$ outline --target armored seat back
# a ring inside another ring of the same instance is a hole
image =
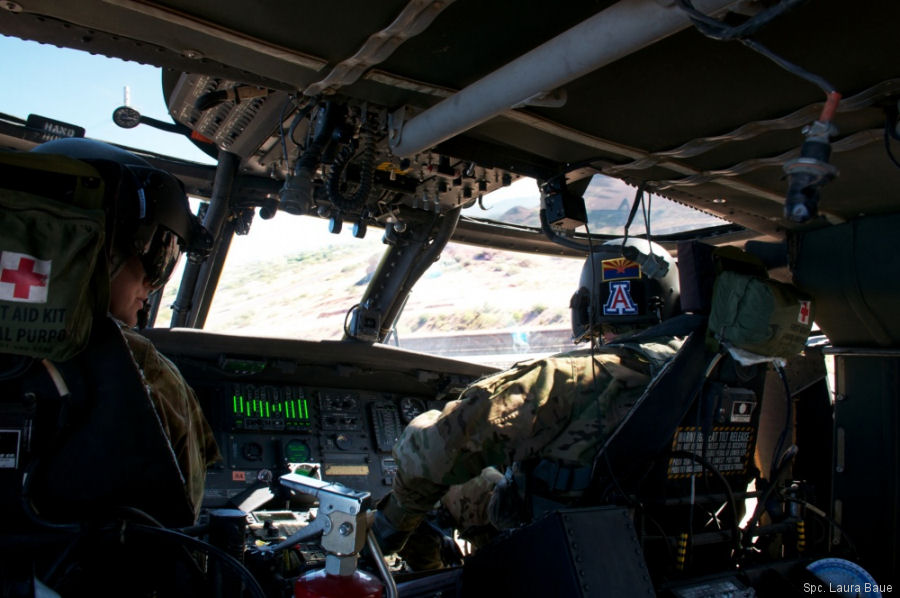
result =
[[[768,356],[757,356],[756,363],[750,363],[720,340],[713,328],[720,328],[721,313],[726,312],[733,320],[744,316],[751,326],[767,327],[753,311],[759,308],[755,303],[730,295],[719,286],[719,280],[740,276],[763,280],[767,273],[752,259],[738,252],[722,252],[704,244],[690,242],[679,245],[679,270],[683,309],[690,312],[690,333],[681,350],[654,379],[615,432],[607,439],[598,456],[595,471],[606,489],[616,484],[641,493],[644,497],[666,500],[697,493],[710,487],[707,479],[716,478],[714,492],[721,497],[728,488],[741,493],[760,473],[754,458],[756,449]],[[696,484],[696,476],[704,477],[704,486],[699,490]],[[662,323],[661,328],[674,326],[674,321]],[[652,330],[642,334],[660,334]]]
[[[121,509],[140,509],[167,525],[190,525],[194,517],[175,456],[148,391],[147,384],[130,351],[118,323],[108,315],[109,276],[104,244],[108,226],[103,211],[107,198],[103,178],[87,163],[59,156],[9,153],[0,156],[0,220],[4,233],[0,241],[0,487],[0,500],[11,524],[3,529],[19,534],[112,517]],[[15,549],[4,540],[3,551]]]

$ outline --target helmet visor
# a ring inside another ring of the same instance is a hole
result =
[[[141,223],[164,226],[186,242],[190,237],[192,221],[192,216],[186,195],[180,182],[173,176],[158,169],[129,166],[129,169],[134,177],[138,199],[136,219]],[[148,239],[138,239],[146,244]]]
[[[155,232],[145,250],[139,253],[139,257],[143,265],[149,284],[154,288],[160,288],[169,280],[181,254],[181,249],[178,236],[167,228],[157,227]]]

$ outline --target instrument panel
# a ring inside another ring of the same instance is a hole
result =
[[[375,501],[391,490],[397,467],[390,451],[407,424],[424,410],[441,409],[475,380],[495,372],[497,368],[375,344],[338,341],[247,337],[184,329],[148,329],[143,332],[164,356],[169,358],[194,390],[213,431],[223,459],[207,468],[204,508],[240,508],[247,512],[268,509],[292,509],[302,505],[286,503],[290,493],[278,485],[278,478],[301,465],[306,474],[314,469],[323,479],[370,493]],[[295,503],[304,502],[295,494],[289,498]]]
[[[217,440],[224,460],[208,469],[204,507],[221,507],[267,485],[295,465],[304,464],[304,468],[318,468],[323,479],[370,492],[375,500],[388,493],[397,468],[390,452],[406,424],[428,408],[440,408],[443,403],[419,397],[360,390],[320,388],[283,384],[258,384],[230,382],[209,386],[195,385]]]

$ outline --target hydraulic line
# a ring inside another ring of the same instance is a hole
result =
[[[352,196],[348,198],[343,195],[340,190],[342,174],[355,152],[356,144],[348,143],[339,151],[332,165],[331,170],[326,180],[326,187],[327,197],[338,210],[343,212],[365,205],[373,187],[375,170],[375,135],[371,121],[367,118],[360,127],[359,140],[360,149],[358,154],[360,165],[359,186]]]
[[[786,439],[790,432],[793,421],[793,398],[790,389],[785,370],[779,365],[775,365],[775,369],[782,384],[785,398],[785,421],[781,432],[778,438],[775,449],[772,456],[772,460],[769,473],[770,479],[774,479],[775,474],[781,460],[783,447]]]
[[[287,176],[280,193],[280,202],[281,208],[289,213],[302,215],[307,212],[313,201],[313,189],[312,180],[324,152],[331,138],[338,119],[338,112],[342,111],[341,107],[331,102],[325,102],[322,112],[318,117],[313,139],[297,161],[291,174]]]
[[[770,50],[749,36],[770,21],[797,5],[804,0],[783,0],[737,27],[730,26],[695,9],[691,0],[678,0],[678,6],[688,14],[698,30],[709,38],[720,40],[735,40],[765,57],[792,74],[814,84],[824,92],[827,100],[818,119],[805,129],[805,138],[798,158],[786,162],[782,167],[788,179],[788,188],[784,205],[784,219],[802,224],[817,216],[820,189],[837,175],[837,169],[829,163],[831,152],[830,138],[836,134],[836,130],[831,123],[842,95],[824,78],[806,70]]]
[[[898,138],[896,131],[895,116],[888,112],[886,115],[883,139],[884,139],[884,146],[886,153],[893,164],[899,168],[900,168],[900,162],[895,156],[891,148],[891,137]]]
[[[819,87],[829,98],[836,92],[835,88],[821,76],[811,73],[787,60],[754,40],[750,39],[751,35],[776,18],[807,0],[782,0],[777,4],[762,11],[739,26],[730,26],[695,9],[691,0],[678,0],[678,6],[688,14],[698,30],[707,37],[721,41],[735,40],[767,58],[789,72]]]
[[[745,38],[753,34],[765,25],[781,15],[806,1],[807,0],[784,0],[761,11],[740,25],[730,26],[699,11],[695,8],[690,0],[678,0],[679,6],[689,14],[696,27],[705,35],[716,40],[725,41]]]
[[[823,111],[816,103],[777,118],[766,120],[749,122],[725,134],[694,139],[672,149],[655,152],[627,163],[603,166],[602,173],[609,175],[615,175],[621,172],[648,169],[668,159],[690,158],[718,148],[727,143],[749,140],[770,132],[798,128],[807,124]],[[868,107],[879,101],[896,95],[900,90],[900,79],[890,79],[869,88],[864,91],[841,100],[838,111],[847,112]],[[588,160],[588,165],[595,160]]]
[[[669,454],[674,457],[687,458],[699,464],[703,468],[710,472],[722,485],[727,496],[727,502],[732,514],[731,531],[733,547],[736,555],[740,547],[740,543],[741,539],[739,525],[739,516],[735,496],[730,484],[714,464],[699,455],[688,451],[676,450]]]
[[[744,548],[748,548],[751,543],[754,531],[758,528],[760,519],[765,511],[768,500],[791,471],[790,467],[797,452],[797,445],[793,445],[786,450],[777,470],[772,475],[768,487],[758,499],[756,507],[744,530],[741,545]]]
[[[793,149],[778,155],[766,158],[757,158],[746,160],[737,164],[721,169],[700,172],[696,174],[677,179],[671,179],[648,182],[648,186],[657,192],[674,188],[698,186],[713,181],[719,182],[764,168],[777,167],[783,165],[786,161],[799,155],[799,149]],[[832,153],[839,153],[856,149],[872,143],[882,141],[883,135],[883,129],[871,129],[861,131],[840,140],[832,145]]]
[[[585,254],[596,253],[601,253],[608,254],[608,257],[618,257],[620,253],[619,249],[602,243],[583,243],[557,234],[550,225],[546,215],[546,210],[542,208],[539,212],[542,232],[551,241],[564,247],[584,252]]]
[[[136,536],[147,536],[159,539],[175,547],[183,547],[206,554],[209,558],[237,576],[248,593],[256,598],[267,598],[265,593],[257,580],[243,564],[225,551],[215,546],[172,529],[164,528],[157,528],[144,525],[136,524],[128,527],[128,531]]]

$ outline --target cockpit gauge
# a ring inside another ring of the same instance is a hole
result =
[[[358,397],[355,393],[335,392],[326,392],[321,394],[321,407],[323,411],[328,411],[349,412],[358,410]]]
[[[412,397],[402,397],[399,402],[399,406],[402,422],[407,425],[414,418],[426,410],[426,405],[422,400]]]
[[[290,463],[301,463],[308,462],[310,458],[310,449],[306,442],[297,439],[293,439],[286,443],[284,450],[285,459]]]
[[[258,461],[262,460],[264,450],[263,449],[262,445],[256,442],[248,442],[242,446],[242,453],[244,458],[249,461]]]
[[[113,121],[120,127],[128,129],[133,128],[139,125],[141,121],[141,114],[136,110],[128,106],[122,106],[113,111]]]

